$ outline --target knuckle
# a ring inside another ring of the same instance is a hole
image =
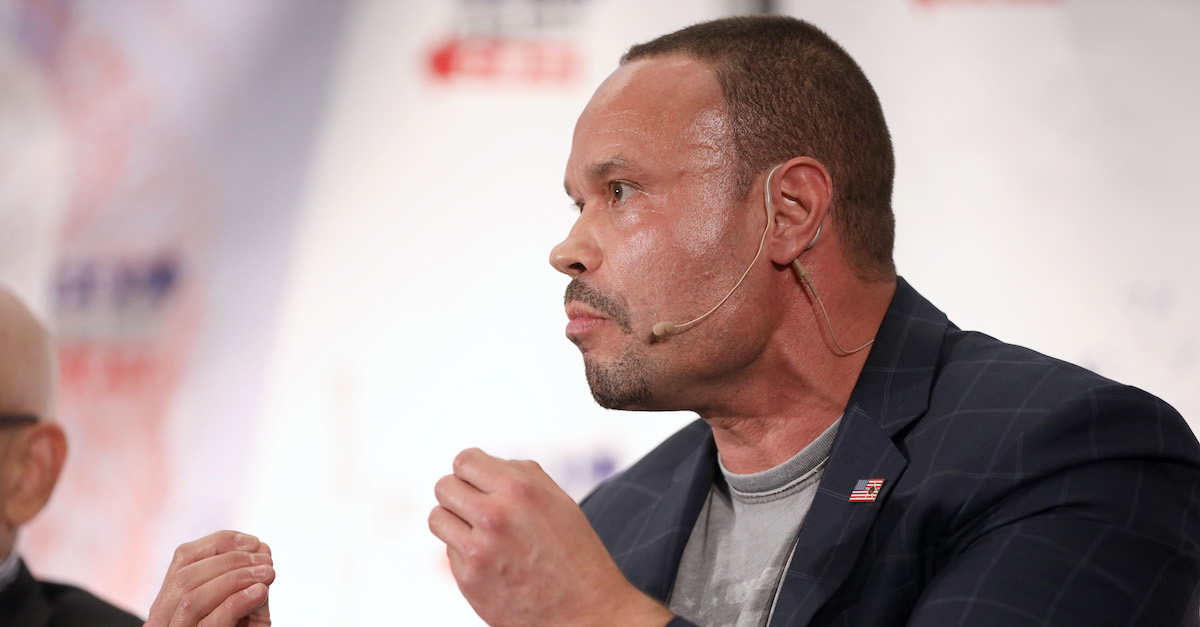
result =
[[[434,507],[430,512],[427,520],[427,524],[430,530],[436,535],[442,524],[443,513],[442,512],[443,508],[439,505]]]
[[[453,467],[456,473],[462,468],[466,466],[471,465],[481,458],[486,458],[488,454],[476,447],[472,447],[463,450],[458,453],[454,459],[453,463]]]
[[[268,552],[263,553],[249,553],[247,558],[250,565],[264,565],[273,566],[273,556]]]
[[[468,566],[456,575],[456,581],[463,593],[465,597],[470,598],[479,594],[479,583],[482,578],[478,576],[476,570]]]
[[[191,553],[189,544],[182,544],[177,546],[173,554],[172,563],[176,565],[183,565],[191,562],[190,557]]]
[[[238,552],[227,553],[223,555],[225,562],[226,569],[229,570],[246,567],[253,564],[252,554],[240,551]]]
[[[247,587],[259,580],[259,576],[257,574],[259,566],[254,568],[246,567],[240,568],[229,573],[229,577],[236,588],[241,589]]]
[[[471,449],[465,449],[456,454],[452,462],[452,468],[457,473],[468,461]]]
[[[273,583],[275,576],[275,572],[272,566],[265,565],[253,566],[251,573],[252,581],[250,586],[257,584],[268,584]]]
[[[225,551],[226,550],[248,550],[257,548],[259,541],[254,535],[230,530],[223,531]]]
[[[453,475],[447,475],[440,478],[434,485],[434,492],[435,496],[439,502],[443,501],[449,488],[450,482],[454,479]]]
[[[536,472],[538,473],[543,472],[543,468],[537,461],[531,460],[520,460],[518,463],[524,471]]]
[[[508,518],[506,509],[502,506],[493,504],[480,505],[477,521],[477,526],[486,533],[491,534],[501,534],[508,528]]]
[[[177,573],[174,577],[164,582],[162,596],[168,599],[175,599],[182,598],[187,592],[183,579],[183,575]]]
[[[194,592],[190,592],[181,598],[177,606],[176,615],[188,618],[195,616],[197,611],[197,600]]]
[[[460,552],[464,559],[466,568],[464,574],[469,580],[474,578],[474,574],[479,572],[488,570],[493,560],[493,556],[490,550],[485,546],[477,542],[472,542],[465,545]]]
[[[515,499],[520,500],[528,500],[532,498],[536,491],[534,485],[523,478],[517,477],[507,477],[503,483],[505,492]]]

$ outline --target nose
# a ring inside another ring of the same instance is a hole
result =
[[[601,261],[600,250],[594,238],[583,224],[583,219],[576,221],[567,237],[552,249],[550,255],[550,263],[557,270],[573,278],[577,277],[588,271],[595,272],[599,266]]]

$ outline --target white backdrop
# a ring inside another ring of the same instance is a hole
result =
[[[547,265],[549,249],[565,235],[575,214],[560,187],[574,118],[628,45],[725,12],[727,2],[584,0],[347,3],[306,168],[293,179],[297,217],[286,264],[270,287],[281,295],[271,307],[258,401],[224,437],[247,443],[242,474],[204,470],[207,461],[223,459],[221,437],[208,436],[206,417],[176,410],[168,418],[183,436],[165,444],[175,465],[174,503],[223,501],[229,511],[201,517],[204,524],[245,529],[272,543],[279,573],[271,601],[277,624],[478,624],[449,577],[440,545],[425,528],[434,483],[462,447],[479,446],[495,454],[537,459],[576,497],[691,418],[687,415],[604,412],[589,399],[577,350],[563,338],[562,292],[567,281]],[[1200,267],[1191,245],[1200,234],[1190,178],[1197,166],[1200,38],[1200,3],[1179,1],[1029,0],[797,0],[780,6],[825,28],[858,59],[880,93],[897,146],[897,264],[901,273],[960,324],[1079,363],[1160,395],[1200,426],[1199,297],[1190,280]],[[106,573],[80,570],[59,559],[52,574],[100,587]],[[179,397],[219,402],[220,390],[184,376]],[[145,586],[119,593],[126,604],[144,612],[154,591]],[[171,545],[191,538],[164,537],[150,569],[165,569]],[[163,525],[177,534],[207,531],[190,519]],[[210,330],[208,342],[237,344]]]

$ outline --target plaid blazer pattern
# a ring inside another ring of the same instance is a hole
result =
[[[1120,385],[1076,366],[956,326],[902,279],[844,414],[826,470],[779,587],[770,625],[985,625],[1200,625],[1200,446],[1186,422],[1166,403],[1136,388]],[[678,432],[630,468],[597,487],[580,505],[624,574],[645,593],[666,602],[687,539],[717,473],[716,452],[710,428],[698,420]],[[860,480],[885,480],[875,502],[849,502],[849,495]]]

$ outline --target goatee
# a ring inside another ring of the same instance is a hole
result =
[[[603,366],[585,356],[585,374],[593,397],[600,406],[610,409],[627,409],[638,405],[649,399],[652,394],[647,376],[647,366],[641,358],[626,354],[620,357],[611,365]]]

